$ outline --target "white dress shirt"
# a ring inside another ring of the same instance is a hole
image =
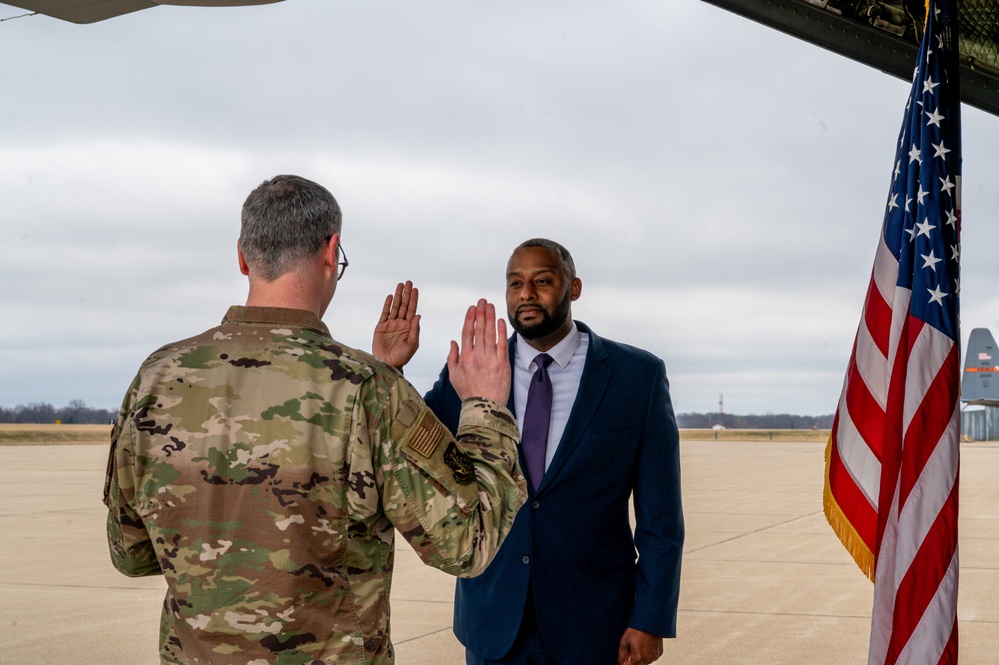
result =
[[[580,332],[573,321],[571,331],[547,353],[554,359],[548,368],[553,390],[553,402],[545,460],[545,470],[549,467],[563,435],[581,380],[588,343],[588,334]],[[517,337],[513,371],[514,403],[518,426],[523,429],[527,398],[530,382],[537,368],[534,358],[541,352],[536,349],[518,333]]]

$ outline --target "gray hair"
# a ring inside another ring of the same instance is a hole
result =
[[[562,245],[554,241],[543,238],[535,238],[522,242],[514,251],[524,248],[531,247],[541,247],[546,248],[558,254],[559,254],[571,280],[576,278],[576,271],[573,258],[568,250]]]
[[[327,189],[316,183],[301,177],[292,175],[279,175],[262,183],[250,193],[243,205],[241,219],[240,248],[247,263],[257,276],[269,282],[294,269],[302,260],[315,256],[334,234],[341,233],[342,213],[337,201]]]

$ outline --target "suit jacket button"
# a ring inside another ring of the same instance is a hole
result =
[[[524,557],[523,555],[522,562],[525,564],[529,564],[530,562],[530,557],[525,555]]]
[[[531,503],[532,508],[536,509],[540,507],[540,505],[539,501],[535,500]]]

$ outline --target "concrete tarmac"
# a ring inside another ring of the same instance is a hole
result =
[[[866,663],[873,587],[836,539],[822,514],[823,443],[686,441],[682,445],[683,494],[687,529],[676,640],[667,640],[661,663],[717,665],[841,665]],[[129,579],[118,574],[109,563],[104,532],[105,510],[101,502],[107,448],[93,445],[0,446],[0,665],[157,665],[158,620],[165,586],[161,578]],[[962,444],[960,520],[960,664],[993,665],[999,661],[999,443]],[[450,631],[454,579],[422,565],[406,544],[400,542],[392,594],[392,635],[399,665],[461,665],[463,650]]]

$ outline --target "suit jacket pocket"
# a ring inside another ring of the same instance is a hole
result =
[[[628,564],[633,564],[636,558],[636,552],[632,543],[620,543],[609,546],[603,547],[594,551],[591,556],[591,567],[596,571],[609,569]]]

